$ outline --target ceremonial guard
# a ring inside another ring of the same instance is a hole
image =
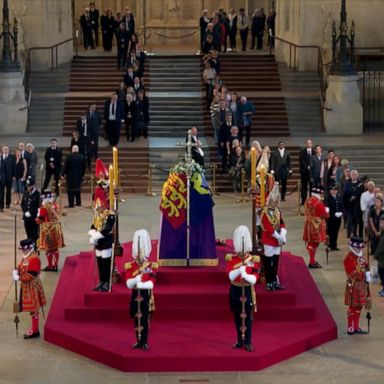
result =
[[[46,301],[42,285],[39,275],[41,270],[41,264],[35,243],[32,239],[21,240],[19,249],[23,251],[23,258],[16,269],[13,272],[13,280],[21,282],[20,293],[19,311],[24,312],[30,312],[32,324],[31,328],[24,334],[24,339],[36,338],[40,336],[39,327],[39,309],[43,307],[46,303]]]
[[[327,197],[326,202],[327,206],[329,209],[329,217],[327,220],[327,233],[329,240],[329,246],[331,251],[339,251],[339,248],[337,246],[337,241],[342,219],[343,213],[343,205],[342,198],[338,194],[338,187],[335,183],[329,187],[330,192]]]
[[[59,208],[55,201],[54,202],[55,196],[50,191],[46,191],[42,197],[42,203],[37,215],[36,221],[40,226],[40,233],[37,245],[40,250],[45,250],[48,264],[44,269],[44,271],[58,271],[59,249],[65,246],[60,220]]]
[[[316,252],[320,243],[326,241],[326,220],[328,217],[329,208],[325,207],[321,198],[322,189],[315,187],[312,191],[311,197],[306,200],[304,205],[305,211],[305,217],[303,237],[310,259],[308,266],[310,268],[322,268],[320,264],[316,260]]]
[[[264,267],[266,282],[266,290],[271,291],[282,289],[278,276],[278,271],[279,259],[282,247],[282,245],[286,243],[286,238],[287,232],[280,209],[278,207],[280,199],[279,184],[276,182],[267,200],[266,205],[261,212],[260,215],[262,231],[261,239],[264,249],[263,265]]]
[[[95,246],[95,250],[99,276],[99,284],[93,289],[96,291],[105,292],[109,291],[110,283],[111,269],[112,251],[114,238],[113,234],[113,230],[115,222],[115,213],[109,206],[109,202],[103,186],[102,186],[101,181],[94,193],[94,211],[93,222],[88,233],[90,236],[90,244]],[[104,176],[99,175],[103,181]]]
[[[23,195],[21,203],[21,208],[23,212],[23,219],[26,233],[28,238],[36,242],[39,236],[39,226],[36,221],[37,216],[40,205],[40,192],[36,189],[35,182],[35,178],[32,176],[28,176],[26,183],[27,188]]]
[[[253,351],[252,342],[252,328],[253,312],[256,312],[256,297],[254,287],[259,276],[260,257],[251,254],[252,248],[252,243],[251,236],[247,227],[242,225],[236,228],[233,235],[233,241],[235,254],[226,254],[227,268],[227,272],[231,283],[230,288],[230,308],[234,315],[235,326],[237,334],[237,342],[232,346],[235,348],[244,348],[249,352]]]
[[[371,278],[367,262],[363,255],[363,249],[365,248],[365,244],[361,238],[356,237],[352,237],[349,243],[350,251],[344,259],[344,267],[347,277],[345,293],[345,303],[348,307],[347,317],[348,319],[348,327],[347,331],[348,335],[359,334],[366,334],[368,333],[360,328],[359,321],[363,306],[367,306],[370,298],[368,284],[371,280]]]
[[[126,274],[126,284],[128,288],[132,290],[130,305],[130,316],[134,319],[136,338],[136,342],[132,347],[135,349],[141,349],[145,351],[149,350],[148,343],[148,335],[150,319],[150,315],[154,310],[154,303],[153,290],[156,278],[156,272],[158,268],[158,264],[149,261],[152,248],[149,233],[144,228],[134,233],[132,248],[132,256],[134,260],[125,264]]]

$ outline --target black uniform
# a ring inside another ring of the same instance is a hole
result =
[[[341,213],[343,212],[343,207],[342,198],[337,195],[334,197],[330,194],[329,194],[326,201],[326,205],[329,209],[329,217],[327,220],[327,234],[329,237],[329,246],[331,250],[337,250],[337,240],[342,218],[342,214],[339,218],[334,215],[338,212]]]
[[[45,153],[46,175],[43,186],[43,191],[46,190],[50,182],[52,175],[54,176],[55,182],[55,192],[57,196],[59,193],[59,189],[58,184],[62,168],[62,157],[63,157],[61,148],[57,147],[54,150],[52,147],[48,147]]]
[[[39,226],[36,222],[38,212],[40,205],[40,192],[35,188],[30,193],[27,189],[24,193],[21,203],[21,208],[23,212],[23,217],[26,234],[28,239],[32,239],[36,242],[39,237]]]

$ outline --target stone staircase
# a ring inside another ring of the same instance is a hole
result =
[[[47,136],[57,136],[61,134],[63,117],[65,94],[68,90],[70,71],[70,66],[66,65],[58,69],[44,72],[32,72],[30,80],[31,96],[31,104],[29,110],[29,114],[27,131],[31,133]]]

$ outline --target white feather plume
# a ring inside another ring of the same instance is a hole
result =
[[[133,237],[132,248],[132,255],[134,259],[136,259],[138,255],[139,247],[141,252],[144,256],[147,259],[150,255],[152,250],[150,236],[147,230],[145,229],[140,229],[135,232]],[[140,239],[140,245],[139,242],[139,237]]]
[[[234,231],[233,235],[233,239],[234,249],[236,253],[241,253],[243,250],[243,240],[244,242],[244,251],[245,253],[253,251],[252,250],[252,241],[251,236],[249,230],[246,226],[242,225],[238,227]]]

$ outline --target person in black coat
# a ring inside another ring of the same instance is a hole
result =
[[[100,21],[102,33],[102,37],[103,47],[105,51],[111,51],[112,49],[112,44],[115,27],[115,20],[113,16],[112,17],[112,13],[111,9],[106,10],[106,14],[101,16]]]
[[[131,94],[128,93],[124,102],[125,125],[126,133],[126,138],[128,142],[131,138],[131,142],[133,142],[135,138],[135,135],[137,135],[137,132],[134,132],[133,128],[133,124],[136,118],[136,105]]]
[[[86,148],[83,137],[80,134],[78,130],[74,130],[72,133],[72,136],[70,146],[70,152],[72,152],[72,149],[74,145],[78,146],[79,150],[80,155],[81,153],[86,159]]]
[[[329,246],[331,251],[338,251],[337,242],[340,227],[343,214],[343,205],[342,198],[338,194],[338,184],[332,184],[329,188],[330,193],[328,195],[326,201],[326,205],[329,209],[329,217],[327,220],[327,234],[329,238]]]
[[[255,47],[255,39],[257,39],[257,49],[262,49],[263,47],[263,36],[265,28],[265,19],[262,14],[260,10],[256,10],[252,19],[251,31],[252,35],[252,41],[250,49],[254,49]]]
[[[139,42],[136,46],[136,58],[139,64],[140,74],[142,75],[139,77],[143,77],[144,73],[145,65],[145,59],[146,57],[145,52],[142,51],[142,48],[140,43]]]
[[[209,21],[210,23],[210,19],[208,16],[208,11],[209,10],[205,9],[202,11],[202,15],[199,20],[200,36],[200,49],[203,50],[203,46],[205,39],[206,35],[206,31]]]
[[[121,21],[122,22],[124,23],[126,32],[127,32],[129,39],[127,40],[130,40],[133,33],[135,33],[135,22],[134,17],[129,7],[126,7],[125,9],[125,13]]]
[[[90,168],[91,164],[91,134],[90,129],[86,115],[87,114],[82,114],[80,118],[77,121],[76,125],[76,129],[79,133],[79,134],[82,139],[84,147],[85,145],[85,150],[84,154],[82,151],[79,146],[79,153],[83,153],[85,157],[87,163],[87,167]]]
[[[90,8],[89,13],[91,20],[91,27],[94,34],[94,39],[96,47],[97,47],[99,43],[98,38],[99,20],[100,14],[98,10],[96,9],[94,0],[93,2],[92,0],[90,3]]]
[[[66,178],[66,185],[68,197],[68,206],[65,208],[73,208],[76,200],[76,206],[81,206],[81,186],[85,171],[85,164],[86,164],[84,156],[79,153],[79,149],[76,145],[72,147],[72,153],[66,157],[61,177],[62,179]]]
[[[146,138],[148,137],[148,125],[150,121],[149,112],[149,103],[148,99],[145,95],[145,92],[142,88],[137,91],[137,98],[135,101],[135,115],[134,119],[135,129],[134,127],[135,133],[135,137],[138,137],[142,135]]]
[[[231,51],[235,51],[236,49],[236,45],[237,25],[237,17],[235,9],[232,8],[229,12],[228,19],[228,30],[230,46]]]
[[[272,154],[271,159],[271,173],[275,175],[275,180],[280,183],[281,187],[281,200],[284,201],[286,193],[287,181],[288,177],[292,174],[291,165],[291,158],[289,152],[285,148],[285,144],[283,141],[279,141],[277,150]]]
[[[123,103],[118,101],[117,93],[113,92],[111,98],[107,99],[104,105],[104,117],[106,124],[106,132],[107,136],[110,146],[115,146],[118,144],[120,137],[120,130],[123,123],[124,125],[124,107]]]
[[[18,149],[20,150],[21,154],[21,159],[25,159],[27,164],[27,176],[29,176],[29,172],[31,165],[31,156],[29,152],[27,151],[26,150],[25,144],[22,142],[21,141],[18,145]]]
[[[231,131],[232,125],[232,112],[228,111],[227,111],[225,115],[225,122],[221,124],[219,131],[218,138],[219,148],[219,152],[221,157],[222,163],[222,172],[225,173],[229,170],[228,169],[229,155],[227,149],[227,143],[229,139]]]
[[[127,58],[128,47],[130,38],[129,35],[126,30],[125,24],[126,23],[122,22],[119,25],[119,29],[117,33],[116,32],[117,52],[117,66],[119,70],[122,66],[124,68],[126,64]]]
[[[59,187],[58,185],[62,168],[62,150],[57,145],[57,139],[53,138],[51,140],[51,147],[47,148],[45,154],[46,174],[43,186],[43,191],[45,191],[49,184],[52,176],[54,176],[55,182],[55,194],[58,195],[59,193]]]
[[[36,242],[39,236],[39,225],[36,221],[37,216],[40,205],[40,192],[36,188],[35,183],[35,179],[33,176],[29,176],[26,181],[26,186],[27,188],[24,193],[21,203],[21,207],[23,214],[24,227],[26,232],[27,238],[32,239]]]
[[[308,192],[312,190],[312,186],[310,170],[310,160],[314,152],[313,148],[313,144],[311,140],[306,140],[306,147],[301,149],[299,153],[300,176],[301,178],[301,205],[305,205],[304,204],[307,198]]]
[[[127,88],[129,87],[133,87],[134,85],[134,77],[133,67],[128,65],[126,74],[124,76],[124,83]]]
[[[88,49],[90,46],[93,50],[95,47],[93,37],[92,21],[90,15],[90,10],[89,8],[85,8],[84,13],[80,18],[80,24],[82,28],[83,38],[83,44],[85,49]]]
[[[10,208],[12,191],[12,183],[15,178],[16,174],[16,161],[14,156],[9,153],[9,147],[5,145],[2,148],[2,152],[0,160],[0,212],[3,212],[4,208],[4,196],[5,198],[5,204],[6,208]]]
[[[90,153],[91,159],[98,159],[98,144],[100,132],[100,128],[102,121],[101,114],[97,110],[96,102],[89,105],[89,109],[86,114],[87,121],[90,129]]]
[[[197,128],[192,126],[191,131],[191,140],[192,144],[196,144],[191,148],[191,155],[193,160],[203,168],[204,168],[204,153],[201,147],[201,143],[197,136]],[[188,142],[188,135],[186,138],[186,142]]]

